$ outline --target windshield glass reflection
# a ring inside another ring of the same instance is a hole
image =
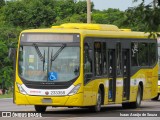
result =
[[[22,46],[20,47],[19,56],[19,75],[26,80],[29,81],[50,82],[54,82],[69,81],[79,76],[79,69],[80,57],[79,59],[80,53],[79,47],[75,47],[63,46],[63,48],[62,50],[62,46],[58,47],[42,47],[36,46],[36,50],[34,45],[31,46]],[[43,58],[44,60],[41,59]]]

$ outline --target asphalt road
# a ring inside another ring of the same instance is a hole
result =
[[[145,116],[145,120],[150,120],[150,119],[154,120],[158,120],[160,119],[160,100],[158,101],[153,101],[149,100],[147,101],[143,101],[141,107],[136,109],[123,109],[121,105],[122,104],[115,105],[111,105],[103,106],[101,112],[95,113],[88,111],[88,109],[76,108],[56,108],[48,107],[45,114],[40,114],[39,112],[38,116],[43,116],[40,118],[41,117],[35,118],[37,117],[25,118],[24,117],[23,120],[27,119],[34,120],[50,120],[54,118],[54,120],[83,120],[81,119],[90,120],[100,120],[98,119],[105,120],[107,119],[112,120],[112,119],[115,120],[115,119],[122,120],[128,119],[135,120],[144,119],[143,115]],[[14,104],[13,105],[12,99],[0,99],[0,116],[2,116],[2,112],[11,112],[12,114],[15,112],[15,113],[26,114],[31,113],[32,115],[35,111],[33,106],[18,106]],[[13,119],[22,119],[14,115],[12,117],[12,118],[0,117],[0,120],[3,119],[11,119],[11,120],[15,117],[17,117]],[[132,116],[131,118],[131,114],[135,116],[134,117]],[[159,117],[156,117],[157,114]]]

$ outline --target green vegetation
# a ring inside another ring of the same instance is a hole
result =
[[[13,97],[13,93],[11,92],[8,93],[3,95],[0,95],[0,99],[3,98],[12,98]]]
[[[5,81],[5,87],[10,88],[13,84],[13,62],[8,57],[8,52],[10,47],[16,47],[18,39],[19,34],[23,29],[38,28],[50,27],[53,25],[58,25],[62,23],[73,22],[79,22],[84,23],[88,20],[86,14],[87,8],[86,1],[64,0],[21,0],[9,1],[5,2],[5,0],[0,0],[0,88],[3,80]],[[136,7],[127,9],[126,11],[121,11],[118,9],[109,9],[101,11],[94,9],[94,5],[93,2],[91,7],[92,13],[92,23],[108,24],[112,24],[116,25],[120,28],[129,28],[136,31],[144,31],[155,32],[160,31],[160,6],[157,4],[154,8],[150,5],[144,5],[144,0],[140,0],[143,2]],[[138,0],[133,0],[136,1]]]

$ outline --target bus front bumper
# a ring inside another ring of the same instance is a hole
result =
[[[31,96],[22,94],[18,92],[16,92],[16,95],[14,99],[15,99],[15,103],[18,105],[42,105],[59,107],[63,106],[61,107],[74,106],[72,107],[77,106],[83,106],[83,93],[78,93],[71,96]]]

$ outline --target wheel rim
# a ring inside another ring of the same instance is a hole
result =
[[[140,86],[138,90],[137,101],[137,102],[138,107],[141,103],[141,89]]]
[[[97,102],[97,111],[100,111],[101,107],[101,95],[102,94],[98,93]]]

